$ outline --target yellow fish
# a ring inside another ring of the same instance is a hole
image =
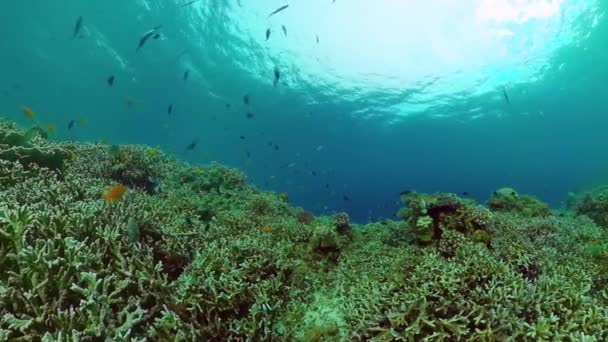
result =
[[[35,117],[35,113],[34,112],[31,108],[24,106],[22,109],[22,110],[24,114],[27,118],[32,119]]]
[[[289,197],[287,193],[280,193],[279,196],[280,199],[284,201],[288,201]]]
[[[272,232],[272,227],[265,225],[260,228],[261,231],[267,233]]]
[[[80,125],[87,125],[88,123],[88,118],[83,118],[78,121]]]
[[[48,130],[47,131],[54,133],[55,131],[56,133],[57,128],[58,127],[54,124],[49,124],[44,127]]]
[[[199,174],[202,173],[202,168],[198,166],[194,167],[192,170],[195,174]]]

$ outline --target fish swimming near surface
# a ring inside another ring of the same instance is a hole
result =
[[[73,37],[74,39],[77,38],[82,30],[83,26],[83,17],[81,16],[80,15],[77,19],[76,24],[75,22]]]
[[[320,36],[316,35],[316,43],[318,44],[320,42],[319,37]]]
[[[187,80],[189,76],[189,70],[187,70],[184,72],[183,79],[184,81],[188,81]]]
[[[268,41],[270,37],[271,33],[271,31],[269,27],[266,31],[265,35],[266,37],[266,41]]]
[[[276,88],[276,86],[280,80],[280,72],[278,68],[279,67],[275,67],[274,72],[274,79],[273,84]]]
[[[196,139],[191,142],[191,143],[186,146],[186,151],[191,151],[195,149],[198,143],[198,139]]]
[[[509,98],[507,92],[506,93],[506,89],[503,85],[503,96],[507,104],[510,104]]]
[[[159,25],[148,31],[140,38],[136,51],[139,51],[146,43],[151,37],[154,37],[154,39],[158,39],[161,35],[157,32],[161,27],[162,29],[162,25]]]
[[[200,0],[192,0],[194,1],[190,1],[180,6],[182,8],[189,6],[199,1]]]
[[[75,126],[76,122],[75,120],[70,120],[67,127],[68,129],[69,130],[70,130]]]
[[[282,25],[281,27],[283,32],[286,37],[287,35],[287,29],[285,25]]]
[[[109,78],[108,76],[107,83],[110,87],[112,87],[114,82],[115,78],[112,74]]]
[[[167,111],[169,113],[167,114],[172,114],[172,109],[173,105],[171,104],[170,104]]]
[[[249,94],[247,94],[243,96],[243,103],[248,106],[250,103],[250,98]]]
[[[290,5],[286,5],[282,6],[278,8],[269,14],[268,18],[269,18],[274,15],[288,8],[289,6]]]

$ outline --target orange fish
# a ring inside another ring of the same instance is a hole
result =
[[[103,195],[103,197],[106,201],[110,202],[114,202],[120,199],[126,191],[127,188],[122,185],[118,184],[110,187],[109,187]]]
[[[33,119],[35,115],[35,114],[31,108],[24,106],[22,109],[23,112],[25,116],[29,118],[29,119]]]
[[[259,229],[263,232],[267,233],[272,232],[273,228],[272,230],[272,227],[268,226],[263,226]]]

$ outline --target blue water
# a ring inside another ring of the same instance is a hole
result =
[[[392,217],[400,205],[399,191],[468,193],[482,202],[496,189],[507,185],[560,208],[568,193],[605,181],[608,174],[607,143],[608,46],[607,3],[598,1],[519,1],[531,5],[518,13],[497,5],[516,2],[474,0],[421,4],[385,0],[376,2],[354,1],[220,1],[202,0],[181,8],[186,1],[51,1],[36,0],[0,3],[0,113],[26,126],[34,124],[20,112],[23,105],[34,109],[38,124],[57,124],[57,140],[105,141],[116,144],[149,144],[198,165],[215,161],[242,169],[250,181],[263,189],[289,193],[290,202],[320,214],[346,210],[356,222]],[[135,48],[142,34],[160,24],[160,39],[150,39],[138,53]],[[286,3],[291,7],[268,19],[268,13]],[[68,122],[85,118],[89,122],[67,130]],[[80,15],[84,26],[75,39],[74,26]],[[279,84],[273,87],[274,66],[282,72]],[[198,146],[191,152],[184,148],[198,138]],[[105,81],[110,75],[116,76],[112,88]],[[245,93],[251,98],[249,106],[242,103]],[[266,28],[272,29],[269,41],[265,39]]]

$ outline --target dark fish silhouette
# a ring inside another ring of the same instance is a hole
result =
[[[404,190],[400,192],[400,194],[401,196],[406,195],[413,193],[413,190],[411,190],[407,189],[409,190]]]
[[[76,123],[76,121],[74,120],[70,120],[67,127],[68,127],[68,130],[71,130],[74,126]]]
[[[231,104],[227,103],[226,102],[225,106],[227,109],[231,108]]]
[[[347,195],[343,195],[343,200],[346,201],[350,201],[350,199]]]
[[[465,191],[461,193],[463,196],[468,196],[469,194],[469,192]]]
[[[506,93],[506,89],[503,85],[503,96],[507,104],[510,104],[509,98],[507,92]]]
[[[287,35],[287,30],[285,25],[282,25],[281,27],[283,32],[286,37]]]
[[[316,35],[316,43],[318,44],[320,40],[319,41],[319,37],[320,36]]]
[[[187,70],[184,72],[183,79],[184,81],[188,81],[187,80],[189,76],[189,70]]]
[[[247,94],[243,96],[243,102],[245,105],[249,105],[250,103],[250,96]]]
[[[77,38],[81,31],[83,27],[83,17],[81,16],[79,16],[76,21],[74,29],[73,38]]]
[[[271,31],[269,27],[266,31],[265,35],[266,37],[266,41],[268,41],[270,37],[271,33]]]
[[[168,114],[172,114],[172,106],[174,105],[170,104],[168,108]]]
[[[159,25],[148,31],[140,38],[136,51],[139,51],[146,43],[151,37],[154,37],[154,39],[158,39],[161,35],[156,31],[163,27],[161,26],[163,25]]]
[[[278,151],[279,150],[279,146],[275,144],[274,147],[274,149]]]
[[[254,114],[250,112],[246,113],[246,118],[251,119],[255,118],[254,117]]]
[[[241,140],[245,140],[246,139],[245,136],[241,135],[240,138]]]
[[[199,1],[200,0],[192,0],[194,1],[189,1],[189,2],[182,5],[179,7],[183,8],[193,4]]]
[[[278,68],[279,67],[275,67],[274,72],[274,79],[273,83],[275,87],[277,87],[276,86],[280,80],[280,72]]]
[[[112,74],[107,80],[107,82],[110,87],[113,86],[114,80],[115,78]]]
[[[288,8],[289,6],[290,5],[285,5],[275,10],[271,13],[269,14],[268,18]]]
[[[195,149],[198,143],[198,139],[194,139],[196,140],[193,140],[190,144],[186,146],[186,151],[191,151]]]

